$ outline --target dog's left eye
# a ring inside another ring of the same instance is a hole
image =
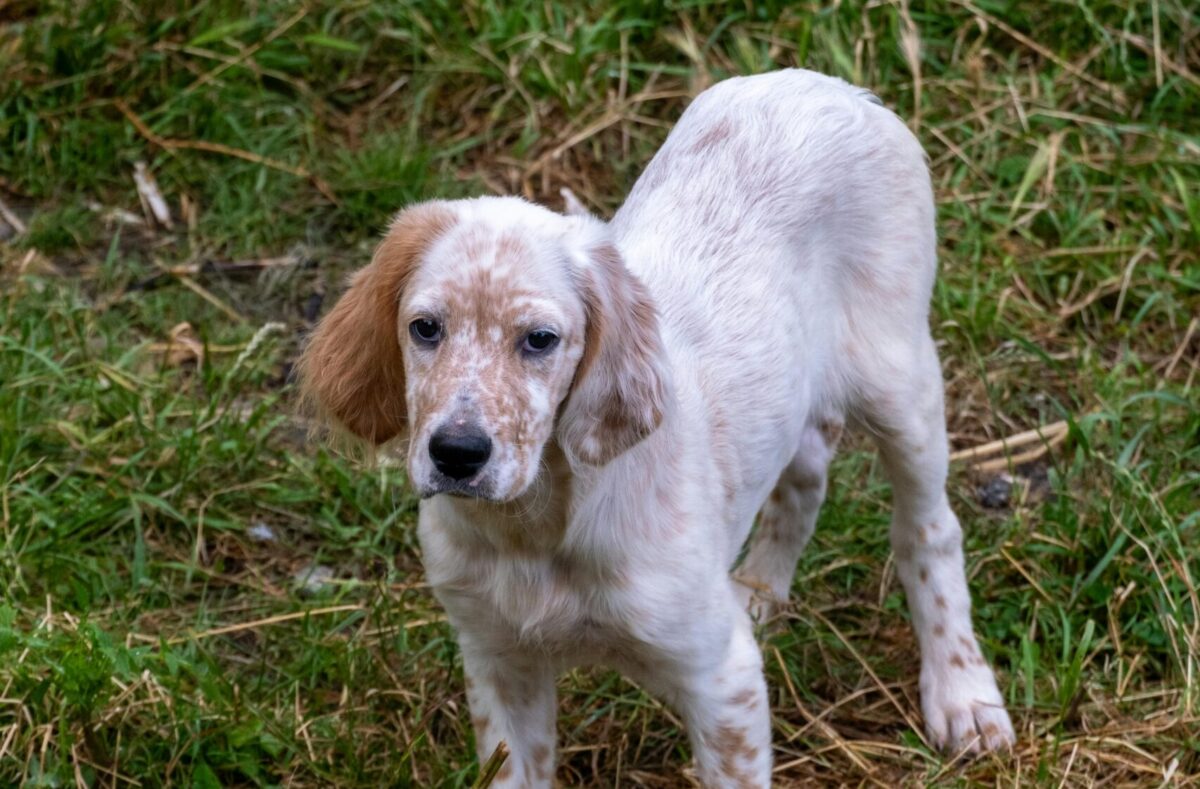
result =
[[[557,343],[559,338],[551,332],[542,330],[538,330],[530,333],[526,336],[523,346],[523,350],[532,354],[540,354],[545,352],[551,348]]]
[[[441,324],[435,320],[427,318],[418,318],[410,323],[409,330],[412,337],[422,343],[430,345],[437,343],[441,339],[442,331]]]

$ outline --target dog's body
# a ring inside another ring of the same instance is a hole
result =
[[[305,360],[305,382],[336,419],[370,441],[407,437],[410,477],[423,495],[419,531],[429,580],[459,634],[479,752],[484,757],[503,739],[512,753],[497,786],[549,786],[553,775],[555,674],[568,667],[595,662],[615,666],[677,709],[688,724],[699,775],[708,786],[767,786],[771,778],[770,726],[765,683],[747,605],[760,617],[787,596],[796,561],[811,534],[824,493],[826,468],[846,419],[866,427],[877,440],[896,494],[891,539],[922,653],[921,690],[928,733],[940,747],[1001,747],[1014,737],[994,679],[973,637],[958,523],[944,495],[947,458],[940,371],[926,320],[936,263],[933,201],[923,153],[902,122],[857,88],[810,72],[787,71],[723,82],[696,98],[610,224],[556,214],[507,197],[429,204],[404,212],[372,263],[316,334]],[[729,574],[760,510],[762,515],[744,562]]]

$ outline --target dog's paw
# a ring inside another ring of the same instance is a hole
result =
[[[922,707],[925,718],[927,735],[934,746],[949,754],[974,753],[1005,750],[1015,744],[1015,732],[990,668],[984,663],[964,666],[949,664],[942,666],[926,665],[922,667],[921,685]]]

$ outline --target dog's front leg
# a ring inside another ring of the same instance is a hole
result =
[[[677,650],[672,650],[670,642],[663,642],[668,651],[652,673],[633,672],[650,690],[661,692],[667,702],[681,713],[687,728],[699,779],[706,789],[769,787],[772,762],[770,718],[760,650],[754,639],[749,615],[740,607],[731,585],[727,600],[711,609],[709,623],[725,622],[719,626],[704,628],[707,644],[676,644]]]
[[[476,741],[476,749],[481,766],[501,741],[506,744],[509,754],[492,785],[496,787],[552,787],[554,772],[555,710],[554,674],[547,662],[535,656],[488,648],[464,638],[461,642],[467,685],[467,695]]]

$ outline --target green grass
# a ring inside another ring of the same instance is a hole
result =
[[[606,0],[587,9],[531,1],[256,3],[14,2],[0,9],[0,199],[28,228],[0,245],[0,785],[470,785],[476,774],[457,647],[423,583],[412,526],[415,504],[395,466],[365,467],[307,443],[286,379],[304,333],[398,207],[423,197],[516,192],[557,207],[567,185],[602,215],[613,211],[693,93],[723,76],[802,64],[867,85],[909,120],[929,152],[939,203],[943,271],[934,298],[935,332],[942,345],[952,443],[959,450],[1052,422],[1068,422],[1066,441],[1015,473],[1030,489],[1000,509],[984,509],[975,490],[996,475],[956,464],[950,493],[967,531],[968,565],[983,645],[995,662],[1021,737],[1013,757],[949,763],[927,749],[917,734],[916,650],[887,551],[887,488],[865,443],[853,439],[839,459],[818,533],[798,571],[796,602],[767,646],[779,784],[1186,785],[1200,783],[1200,325],[1200,14],[1179,0],[1024,3],[736,4]],[[674,717],[621,678],[595,671],[560,681],[561,785],[682,785],[688,747]],[[149,165],[175,216],[171,230],[116,218],[116,208],[142,217],[132,178],[137,161]],[[333,580],[307,589],[298,579],[320,565]],[[179,323],[192,344],[166,347]]]

